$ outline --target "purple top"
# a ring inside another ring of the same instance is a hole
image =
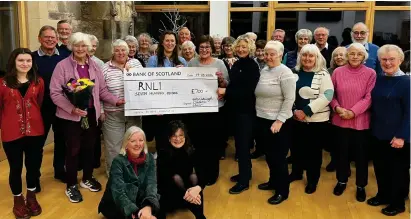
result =
[[[85,78],[89,79],[90,78],[89,71],[89,65],[87,64],[83,65],[77,65],[77,69],[79,76],[80,80],[81,78]]]

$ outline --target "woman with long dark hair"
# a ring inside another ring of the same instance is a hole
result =
[[[184,123],[178,120],[179,121],[171,121],[167,128],[167,134],[169,141],[167,146],[158,151],[159,154],[157,162],[159,193],[161,198],[160,203],[162,207],[162,215],[160,219],[166,217],[166,213],[180,207],[188,207],[197,219],[201,219],[205,218],[203,211],[203,196],[202,191],[205,186],[204,180],[198,175],[194,165],[195,159],[194,150],[188,138],[187,131]]]
[[[148,61],[147,68],[165,67],[186,67],[187,65],[186,61],[178,55],[177,38],[176,34],[171,31],[164,31],[160,38],[160,43],[158,44],[157,55],[151,56]],[[156,146],[157,150],[163,146],[167,144],[167,139],[166,128],[168,123],[173,120],[177,120],[181,119],[181,115],[177,114],[171,114],[169,115],[162,115],[151,117],[150,123],[155,124],[154,133],[156,141]]]
[[[4,78],[0,79],[0,89],[1,137],[8,162],[10,167],[9,182],[10,187],[14,196],[14,203],[13,212],[16,218],[28,218],[41,214],[42,210],[36,199],[35,191],[38,174],[41,165],[42,149],[42,140],[44,133],[44,127],[40,109],[43,100],[44,90],[44,82],[37,74],[37,66],[33,64],[33,58],[29,49],[23,48],[18,48],[11,53]],[[22,181],[21,177],[23,165],[23,155],[24,157],[24,163],[27,171],[26,176],[27,195],[26,200],[22,194]]]

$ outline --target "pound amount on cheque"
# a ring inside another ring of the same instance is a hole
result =
[[[207,93],[208,91],[209,90],[197,89],[192,89],[191,92],[193,94],[198,94]]]

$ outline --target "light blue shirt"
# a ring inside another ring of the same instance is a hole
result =
[[[384,72],[385,77],[386,76],[390,76],[393,77],[402,76],[406,74],[401,70],[400,69],[392,75],[389,75]]]
[[[164,60],[164,66],[158,66],[157,61],[157,55],[154,55],[149,58],[147,66],[148,68],[151,67],[175,67],[175,64],[170,61],[167,57]],[[184,58],[183,58],[179,56],[178,58],[180,61],[184,66],[185,67],[187,67],[187,63]]]

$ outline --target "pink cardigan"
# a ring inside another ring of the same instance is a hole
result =
[[[370,128],[370,113],[369,109],[371,105],[371,92],[375,86],[376,78],[376,72],[372,69],[363,65],[357,68],[353,68],[348,64],[346,65],[335,69],[332,75],[332,80],[334,87],[334,97],[330,104],[333,110],[338,106],[339,106],[352,111],[355,115],[354,119],[346,120],[342,119],[336,112],[332,118],[332,124],[344,128],[349,128],[357,130],[365,130]]]
[[[57,64],[54,71],[52,75],[50,86],[50,95],[52,100],[57,106],[56,116],[63,119],[67,120],[76,121],[80,121],[80,116],[72,114],[72,111],[75,107],[66,97],[62,88],[71,78],[78,79],[79,75],[77,69],[77,62],[73,59],[73,55],[71,55],[64,59]],[[93,89],[93,93],[94,107],[96,111],[96,121],[100,116],[101,110],[100,99],[105,102],[109,104],[116,105],[119,99],[111,94],[108,90],[105,83],[101,70],[93,59],[88,58],[90,80],[95,80],[95,85]]]

